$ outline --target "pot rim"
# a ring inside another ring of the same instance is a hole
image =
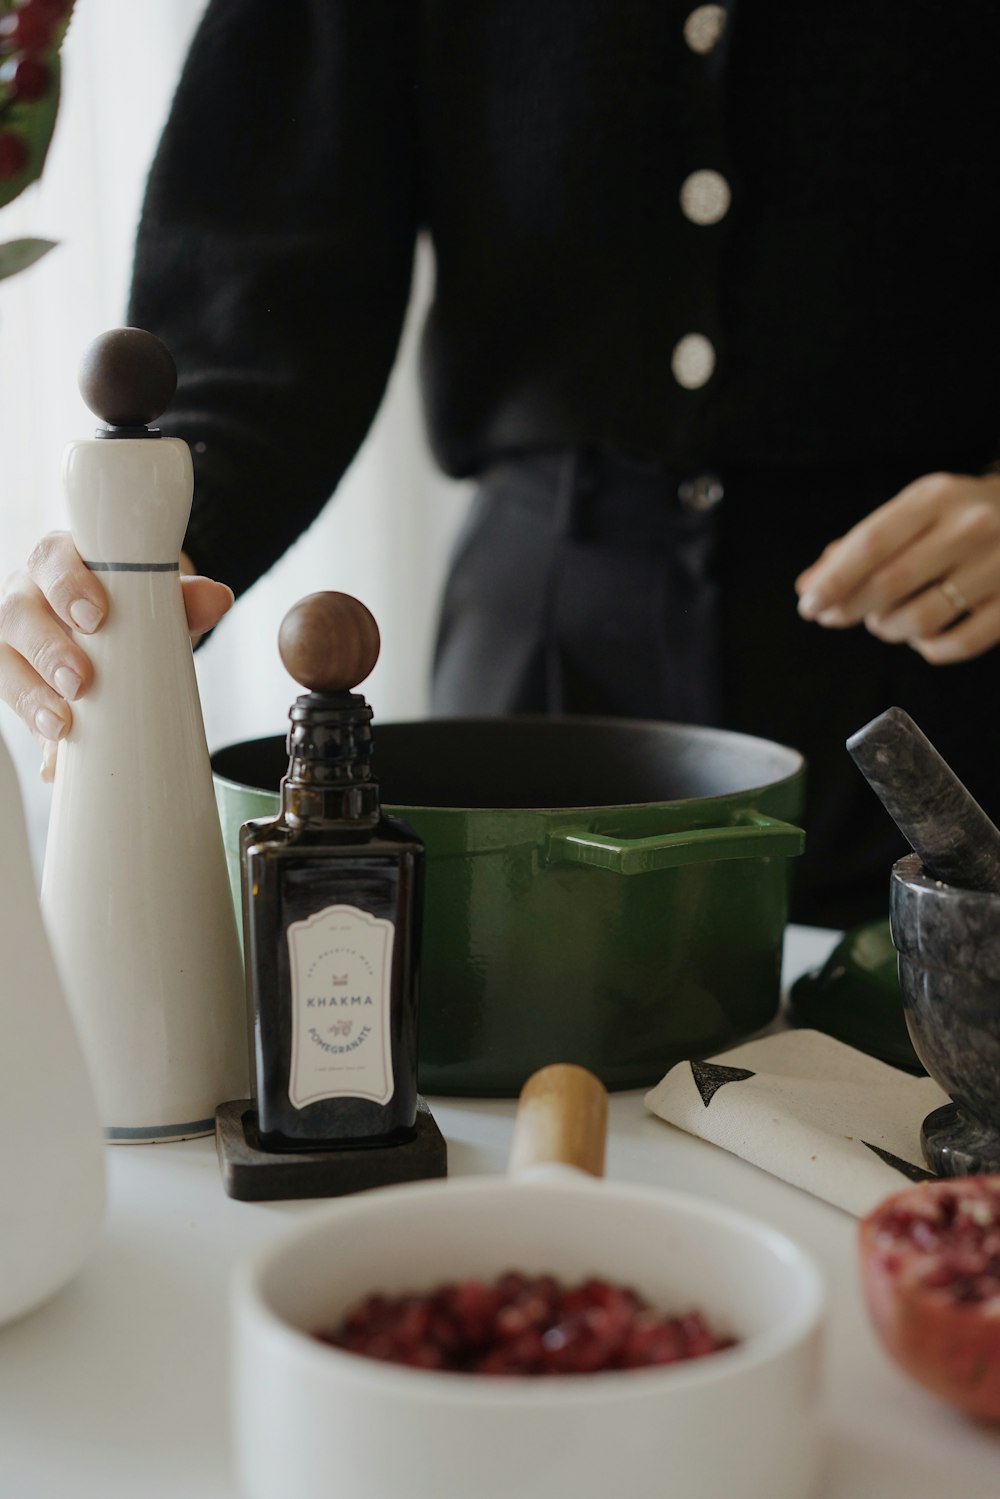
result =
[[[633,732],[672,730],[679,736],[723,743],[734,749],[741,745],[760,747],[789,761],[786,774],[735,790],[688,797],[622,802],[578,803],[538,806],[476,804],[463,806],[387,801],[384,808],[391,813],[430,812],[460,816],[481,813],[516,816],[600,813],[648,808],[665,809],[713,803],[725,805],[783,787],[801,777],[807,765],[803,753],[787,745],[738,731],[709,726],[680,724],[665,720],[573,715],[522,714],[518,715],[479,715],[376,721],[373,730],[377,753],[378,734],[387,729],[507,724],[512,725],[567,725],[629,730]],[[273,798],[278,792],[237,780],[216,770],[213,764],[215,782],[239,792],[253,792]],[[238,741],[212,750],[212,757],[258,743],[261,738],[278,739],[278,734]]]

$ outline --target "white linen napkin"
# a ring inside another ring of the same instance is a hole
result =
[[[907,1182],[929,1178],[920,1147],[920,1125],[931,1110],[951,1100],[932,1079],[906,1074],[818,1031],[797,1028],[749,1042],[707,1060],[678,1062],[646,1096],[646,1106],[663,1120],[726,1149],[778,1177],[860,1217]]]

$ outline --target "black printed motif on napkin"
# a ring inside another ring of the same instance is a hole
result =
[[[715,1094],[722,1086],[728,1083],[752,1078],[756,1074],[750,1070],[709,1063],[702,1063],[691,1061],[690,1065],[692,1076],[706,1109]]]
[[[885,1150],[866,1141],[861,1141],[864,1145],[887,1164],[912,1181],[917,1182],[936,1179],[933,1174]]]

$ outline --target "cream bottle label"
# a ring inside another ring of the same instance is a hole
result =
[[[288,929],[292,1018],[292,1055],[288,1097],[295,1108],[337,1097],[361,1097],[385,1105],[395,1092],[391,1062],[390,1003],[394,924],[352,906],[337,904],[291,924]]]

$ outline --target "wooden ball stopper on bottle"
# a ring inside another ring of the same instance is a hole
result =
[[[94,339],[85,351],[78,373],[79,390],[89,409],[113,429],[139,433],[167,409],[176,391],[177,371],[171,354],[156,336],[142,329],[125,327],[107,331]]]
[[[349,693],[369,676],[379,656],[380,638],[377,623],[367,607],[352,595],[334,591],[322,591],[306,596],[286,613],[279,630],[278,647],[281,660],[291,676],[310,692],[329,694]]]

